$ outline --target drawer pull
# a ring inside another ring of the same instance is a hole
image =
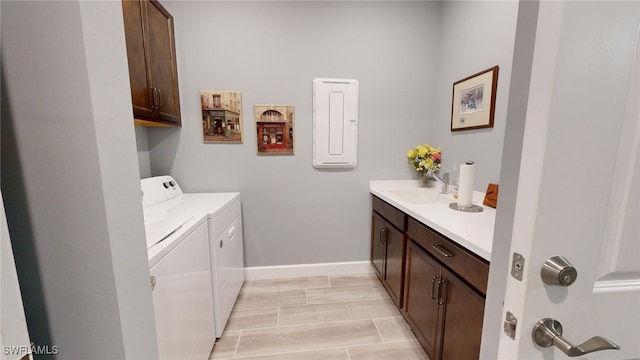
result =
[[[432,245],[433,250],[434,249],[442,255],[449,258],[452,257],[454,255],[449,252],[440,248],[439,245]]]

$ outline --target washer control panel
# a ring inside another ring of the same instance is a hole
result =
[[[143,208],[151,206],[172,198],[180,195],[183,193],[180,187],[172,177],[168,175],[160,176],[147,178],[141,180],[141,191]]]

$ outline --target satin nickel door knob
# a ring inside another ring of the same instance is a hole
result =
[[[621,350],[618,345],[603,337],[599,336],[593,337],[579,345],[574,345],[562,336],[563,331],[561,323],[554,319],[546,318],[537,322],[533,329],[532,336],[534,343],[540,346],[545,347],[555,346],[570,357],[575,357],[584,355],[592,352],[604,350]]]

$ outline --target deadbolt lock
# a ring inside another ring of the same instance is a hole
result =
[[[546,260],[541,269],[541,277],[544,283],[551,285],[557,285],[565,287],[569,286],[574,283],[577,277],[577,270],[571,265],[567,259],[561,256],[555,256]]]

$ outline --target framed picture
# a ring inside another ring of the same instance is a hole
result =
[[[457,131],[493,127],[498,75],[499,67],[495,66],[458,81],[453,84],[451,126],[451,131]]]
[[[254,107],[255,111],[255,115],[257,139],[257,155],[294,155],[294,105],[256,104]]]
[[[241,92],[235,91],[213,91],[205,90],[200,92],[202,117],[203,143],[243,143],[242,120],[242,99]]]

